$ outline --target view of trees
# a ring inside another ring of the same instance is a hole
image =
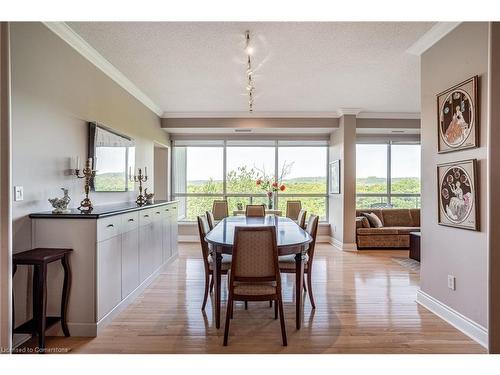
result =
[[[366,178],[357,178],[356,187],[357,194],[387,194],[387,179],[376,177],[368,177]],[[420,178],[414,177],[408,177],[404,178],[393,178],[391,182],[391,192],[394,194],[420,194]],[[391,199],[391,204],[396,208],[416,208],[420,207],[420,197],[393,197]],[[381,203],[387,203],[387,196],[379,197],[357,197],[357,201],[356,204],[357,208],[369,208],[372,204]]]

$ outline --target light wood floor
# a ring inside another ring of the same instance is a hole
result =
[[[206,314],[200,310],[203,294],[203,267],[200,258],[201,251],[198,244],[181,244],[179,258],[167,268],[153,284],[124,311],[96,338],[75,338],[48,337],[48,348],[67,348],[74,353],[484,353],[485,349],[436,316],[416,304],[415,299],[419,281],[419,273],[403,267],[394,261],[394,257],[408,257],[407,251],[375,251],[341,252],[326,244],[319,244],[316,251],[313,283],[317,309],[313,311],[306,296],[305,300],[303,328],[299,331],[295,330],[294,297],[294,275],[283,275],[283,287],[288,347],[281,347],[279,321],[273,319],[274,313],[267,302],[251,302],[246,312],[241,305],[236,305],[228,347],[222,347],[223,326],[218,331],[214,328],[211,304],[207,304]],[[226,288],[223,284],[223,302],[226,298]],[[225,302],[221,321],[224,322]]]

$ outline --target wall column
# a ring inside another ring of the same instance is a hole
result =
[[[9,24],[6,22],[0,22],[0,349],[10,349],[12,346],[11,323],[12,319],[11,314],[11,298],[12,294],[11,271],[12,244],[11,203],[11,148],[10,93],[10,56],[9,33]]]
[[[356,116],[345,114],[339,120],[339,128],[332,133],[330,139],[329,162],[340,159],[341,169],[341,181],[340,194],[329,195],[329,220],[331,227],[331,241],[333,245],[343,250],[355,250],[355,232],[356,166]]]

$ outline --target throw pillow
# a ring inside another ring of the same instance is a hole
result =
[[[363,217],[364,215],[368,220],[371,226],[372,227],[376,228],[380,228],[383,227],[383,223],[382,222],[378,216],[372,212],[370,213],[363,213]]]

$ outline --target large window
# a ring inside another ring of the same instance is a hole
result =
[[[420,144],[388,143],[377,144],[358,144],[356,151],[356,191],[357,195],[356,204],[357,208],[383,207],[406,208],[420,208]]]
[[[230,212],[237,209],[238,204],[267,204],[266,193],[256,185],[256,180],[264,175],[282,182],[286,186],[286,190],[274,195],[274,205],[285,213],[287,200],[301,200],[304,209],[319,216],[324,221],[327,217],[327,141],[174,141],[173,154],[173,188],[175,199],[179,200],[179,220],[194,221],[197,216],[211,209],[213,200],[223,198],[228,200]]]

